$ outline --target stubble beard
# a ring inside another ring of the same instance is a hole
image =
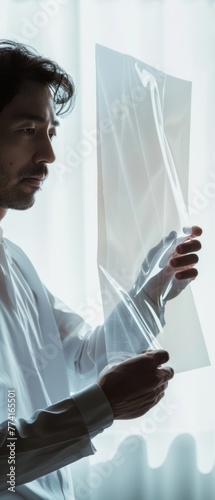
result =
[[[30,208],[34,205],[35,201],[35,192],[39,190],[41,188],[35,188],[33,193],[18,193],[16,188],[12,188],[10,191],[4,190],[3,189],[2,193],[0,188],[0,207],[2,208],[20,210],[26,210]]]

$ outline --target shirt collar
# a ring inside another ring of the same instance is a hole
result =
[[[1,226],[0,227],[0,245],[3,244],[4,251],[10,264],[12,264],[12,258],[10,250],[3,236],[3,230]]]

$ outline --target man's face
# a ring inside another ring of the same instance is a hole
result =
[[[56,127],[59,123],[55,119],[55,115],[53,101],[49,88],[40,84],[28,81],[25,81],[20,92],[0,113],[0,207],[5,208],[11,208],[23,210],[32,206],[35,200],[34,196],[37,190],[39,190],[45,178],[48,174],[47,164],[52,163],[55,159],[51,141],[53,136],[56,135]]]

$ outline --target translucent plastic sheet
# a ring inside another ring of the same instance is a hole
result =
[[[179,242],[190,237],[190,225],[187,209],[189,162],[189,140],[191,97],[191,83],[167,75],[133,58],[98,45],[96,52],[97,72],[97,133],[98,141],[99,243],[98,260],[105,317],[109,319],[106,323],[106,343],[109,363],[118,362],[146,348],[158,348],[162,346],[170,352],[172,366],[179,371],[206,366],[209,361],[190,285],[178,294],[185,284],[175,280],[173,273],[163,274],[163,269],[166,265],[171,254]],[[119,302],[116,313],[109,314]]]

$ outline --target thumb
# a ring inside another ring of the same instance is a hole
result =
[[[154,361],[156,365],[157,366],[158,366],[163,363],[166,363],[169,359],[169,353],[167,351],[160,349],[162,350],[159,350],[153,351],[153,355]]]

